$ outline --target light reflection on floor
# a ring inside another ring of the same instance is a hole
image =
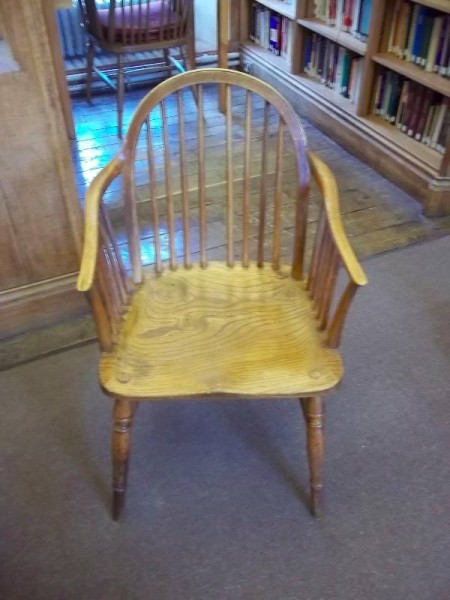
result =
[[[73,102],[73,111],[75,124],[76,138],[72,143],[72,158],[76,175],[76,179],[81,206],[83,206],[86,192],[93,179],[114,157],[120,150],[122,142],[117,135],[117,119],[115,94],[103,94],[93,98],[92,103],[88,103],[83,97],[76,97]],[[124,114],[124,131],[126,131],[136,108],[141,99],[145,96],[148,90],[143,89],[134,91],[126,94]],[[141,239],[142,260],[144,264],[154,264],[155,258],[154,231],[149,227],[151,236]],[[162,261],[168,261],[170,257],[169,237],[167,231],[167,224],[161,219],[160,229],[160,256]],[[156,110],[151,113],[150,121],[156,137],[161,135],[161,112]],[[183,231],[180,229],[174,232],[174,241],[177,256],[181,256],[183,252]],[[119,250],[126,268],[131,268],[128,244],[120,242]],[[110,188],[117,192],[113,197],[113,201],[116,205],[121,194],[119,185],[116,181]],[[148,184],[148,178],[136,182],[143,185]],[[108,203],[108,194],[106,194],[104,203]]]

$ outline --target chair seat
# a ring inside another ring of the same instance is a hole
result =
[[[123,13],[121,8],[116,8],[115,13],[115,41],[120,42],[127,41],[132,31],[135,32],[149,32],[148,38],[152,39],[159,39],[161,23],[161,13],[164,9],[163,20],[164,32],[167,36],[179,19],[178,13],[171,11],[168,15],[167,6],[161,0],[147,4],[143,4],[140,10],[138,5],[124,7]],[[98,19],[106,39],[108,35],[110,9],[102,9],[98,11]],[[168,30],[167,24],[173,26]]]
[[[210,263],[206,269],[195,266],[190,269],[167,270],[160,275],[148,274],[136,293],[125,317],[113,351],[102,354],[100,365],[100,382],[105,391],[112,396],[145,399],[151,399],[219,395],[232,395],[252,397],[307,396],[331,390],[340,380],[343,370],[339,353],[326,347],[323,335],[319,330],[311,302],[302,282],[292,280],[287,267],[278,272],[266,267],[262,269],[255,266],[229,268],[223,263]]]

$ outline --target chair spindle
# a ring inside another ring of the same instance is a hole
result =
[[[186,163],[186,140],[184,122],[184,113],[182,92],[178,90],[177,95],[178,121],[180,167],[182,204],[183,226],[183,237],[184,259],[184,264],[186,268],[191,268],[190,227],[189,199],[187,170]]]
[[[277,142],[275,168],[275,181],[274,198],[273,221],[273,235],[272,258],[272,263],[273,269],[278,270],[280,267],[281,243],[281,213],[282,191],[283,163],[284,141],[284,123],[280,115]]]
[[[125,269],[122,261],[120,255],[115,237],[109,218],[103,205],[100,205],[100,216],[101,232],[104,239],[104,244],[107,249],[112,266],[114,275],[118,286],[122,304],[127,303],[128,292],[127,277]]]
[[[319,262],[320,241],[322,238],[323,231],[325,227],[326,220],[326,216],[324,208],[322,206],[320,213],[318,221],[317,229],[314,241],[307,283],[307,290],[311,292],[317,273]]]
[[[150,198],[152,210],[153,229],[154,237],[155,265],[155,269],[157,273],[162,272],[160,239],[159,214],[158,200],[156,194],[156,180],[154,158],[154,154],[150,118],[150,114],[146,119],[147,147],[147,159],[149,178],[149,184]]]
[[[250,177],[251,163],[250,165],[251,155],[251,138],[252,116],[252,97],[250,91],[247,90],[246,95],[245,130],[244,153],[244,166],[243,213],[243,242],[242,263],[244,267],[249,267],[249,223],[250,201],[250,188],[251,182]]]
[[[227,265],[230,267],[234,266],[234,234],[233,229],[234,225],[233,221],[234,207],[233,162],[233,143],[232,120],[231,89],[230,85],[226,84],[225,94],[226,100],[226,173],[227,205]]]
[[[167,119],[166,101],[165,99],[160,103],[161,111],[161,115],[163,131],[164,159],[165,183],[167,214],[169,242],[170,257],[169,261],[171,270],[175,270],[177,264],[175,242],[174,217],[173,197],[172,188],[172,173],[169,142]]]
[[[319,326],[322,330],[326,329],[328,322],[330,308],[336,284],[340,261],[339,256],[335,249],[334,245],[331,253],[330,262],[327,269],[327,274],[324,283],[324,291],[322,297],[319,313]]]
[[[262,137],[261,160],[260,192],[259,213],[258,249],[257,250],[257,263],[258,267],[262,268],[264,264],[264,241],[266,217],[267,174],[268,142],[268,124],[270,105],[266,100],[264,106],[263,128]]]
[[[198,190],[199,210],[200,232],[200,264],[203,269],[207,266],[206,253],[206,204],[205,181],[205,156],[204,123],[204,107],[203,86],[199,85],[197,89],[197,100],[198,104],[197,117],[197,133],[198,155]]]

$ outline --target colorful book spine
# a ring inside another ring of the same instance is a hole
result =
[[[359,14],[359,18],[357,32],[364,40],[369,36],[370,19],[372,8],[372,0],[361,0],[361,5]]]

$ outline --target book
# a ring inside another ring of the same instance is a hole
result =
[[[434,18],[428,11],[425,15],[421,38],[420,40],[418,54],[416,61],[420,66],[425,66],[428,49],[430,42],[433,26]]]
[[[411,62],[418,62],[420,49],[422,38],[423,30],[425,22],[425,17],[427,13],[427,9],[421,5],[419,9],[416,27],[415,29],[413,45],[411,57]]]
[[[411,83],[407,80],[404,80],[402,86],[401,94],[398,107],[395,121],[395,125],[398,129],[402,129],[403,120],[408,100],[409,84]]]
[[[431,148],[435,148],[443,126],[448,110],[449,98],[444,98],[439,107],[435,125],[431,135],[430,146]]]
[[[372,0],[361,0],[359,16],[358,24],[358,28],[357,30],[359,34],[362,38],[367,38],[369,33],[370,20],[372,5]]]
[[[402,2],[398,17],[398,24],[396,33],[395,44],[395,51],[396,55],[402,58],[404,53],[407,42],[408,36],[408,31],[411,20],[412,9],[412,5],[408,2]]]
[[[409,30],[407,44],[403,57],[410,62],[412,61],[413,51],[419,15],[421,7],[418,3],[413,7],[411,19],[409,26]]]
[[[356,95],[356,91],[362,71],[362,58],[357,56],[349,50],[316,33],[312,33],[306,37],[304,51],[304,64],[303,66],[305,73],[317,79],[324,85],[344,97],[353,99]],[[351,98],[350,91],[353,95]]]
[[[447,146],[450,142],[450,109],[447,108],[441,130],[437,138],[435,149],[440,153],[445,154]]]
[[[280,54],[281,44],[281,16],[275,12],[271,12],[270,15],[269,41],[269,50],[278,56]]]
[[[442,41],[442,30],[444,23],[444,17],[438,17],[434,19],[432,27],[431,37],[425,62],[424,66],[426,71],[433,73],[436,62],[437,56],[438,46]]]
[[[427,89],[425,93],[425,97],[420,110],[420,113],[415,131],[414,136],[417,141],[421,140],[424,132],[427,120],[434,97],[434,90]]]

